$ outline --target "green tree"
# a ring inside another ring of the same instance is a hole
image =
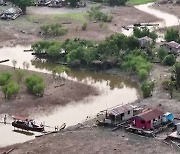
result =
[[[12,77],[13,76],[9,73],[3,73],[1,74],[0,75],[0,86],[4,86],[8,84],[8,83]]]
[[[19,92],[19,85],[17,83],[13,82],[9,82],[7,85],[3,86],[2,90],[6,99],[7,97],[8,99],[11,98],[11,97]]]
[[[175,74],[177,86],[180,88],[180,62],[179,62],[175,64]]]
[[[45,87],[44,83],[39,83],[33,86],[33,93],[37,95],[42,96],[42,95],[44,92]]]
[[[137,38],[133,36],[129,36],[127,39],[127,47],[131,50],[133,50],[139,47],[140,43],[139,45],[139,42]]]
[[[52,44],[54,45],[49,46],[49,48],[47,50],[47,54],[52,57],[55,58],[59,58],[57,57],[61,55],[60,54],[62,47],[61,49],[61,45],[58,41],[57,43]]]
[[[133,29],[134,36],[138,38],[144,37],[147,36],[153,39],[154,42],[156,40],[158,36],[155,32],[151,32],[147,27],[143,27],[139,28],[135,27]]]
[[[148,76],[148,72],[144,69],[140,69],[142,70],[139,70],[138,74],[140,77],[141,81],[142,81],[146,80]]]
[[[163,64],[165,65],[172,66],[175,64],[176,60],[175,56],[172,54],[171,55],[167,55],[163,60]]]
[[[27,89],[35,95],[39,96],[43,94],[45,88],[44,79],[40,76],[34,74],[32,75],[31,75],[27,77],[25,82],[26,84]]]
[[[34,4],[34,0],[11,0],[12,2],[13,3],[17,6],[22,9],[23,14],[26,14],[26,7],[31,6]]]
[[[168,50],[167,49],[163,47],[159,47],[158,49],[157,47],[157,54],[161,62],[162,62],[164,58],[168,55]]]
[[[78,2],[80,1],[78,0],[67,0],[70,4],[71,7],[76,7]]]
[[[141,90],[143,94],[144,98],[146,98],[152,96],[152,94],[154,87],[154,81],[149,81],[151,82],[144,82],[141,86]]]
[[[59,66],[55,67],[52,71],[52,73],[54,79],[57,74],[60,76],[60,74],[66,72],[64,73],[69,73],[70,71],[70,69],[68,67],[64,66]]]
[[[167,30],[165,35],[165,39],[167,42],[174,41],[179,42],[180,40],[180,36],[179,31],[174,29],[175,28],[171,28]]]

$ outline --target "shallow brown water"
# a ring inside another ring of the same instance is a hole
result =
[[[124,103],[125,104],[134,101],[138,98],[138,93],[136,88],[136,84],[134,84],[121,77],[107,74],[102,74],[88,71],[76,70],[72,70],[68,75],[64,74],[67,78],[78,81],[83,82],[87,84],[92,85],[99,89],[101,93],[99,96],[88,97],[81,101],[77,102],[72,102],[67,105],[61,106],[53,111],[52,113],[43,113],[43,115],[35,114],[31,118],[35,118],[37,122],[45,122],[46,125],[52,126],[51,130],[54,130],[54,126],[60,125],[65,122],[69,126],[85,121],[87,116],[92,118],[100,111],[116,105]],[[21,46],[17,46],[15,47],[6,47],[0,48],[0,60],[9,59],[11,60],[3,64],[4,65],[13,66],[12,61],[14,58],[17,62],[16,68],[23,68],[22,63],[25,61],[30,63],[29,71],[30,70],[41,72],[50,73],[52,68],[56,65],[35,60],[31,53],[32,52],[23,52],[24,49],[30,49],[30,46],[25,47]],[[11,125],[0,124],[0,137],[4,137],[4,140],[0,140],[0,147],[12,144],[26,141],[34,138],[34,136],[29,136],[12,131],[13,129]],[[1,122],[3,118],[3,115],[1,115]],[[11,122],[11,119],[7,120]],[[46,130],[50,130],[49,128]]]

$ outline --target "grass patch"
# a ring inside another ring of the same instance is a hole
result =
[[[85,13],[65,13],[67,14],[63,14],[49,15],[56,19],[69,19],[81,21],[86,21],[86,18],[87,14]]]
[[[144,4],[152,2],[155,2],[157,0],[129,0],[128,2],[133,5],[137,5]]]
[[[57,23],[57,20],[61,20],[62,18],[62,20],[66,19],[71,20],[75,20],[85,22],[87,20],[86,16],[87,18],[87,14],[85,13],[67,13],[65,14],[58,14],[42,15],[28,15],[28,20],[31,21],[56,21]]]

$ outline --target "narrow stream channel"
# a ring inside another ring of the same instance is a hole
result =
[[[65,122],[69,126],[82,122],[86,119],[87,116],[94,117],[99,111],[104,110],[108,108],[122,103],[124,104],[129,103],[135,101],[138,97],[138,93],[135,85],[124,79],[120,77],[106,74],[100,74],[92,72],[76,70],[72,70],[68,77],[68,78],[89,84],[94,86],[98,88],[102,92],[100,96],[89,97],[81,101],[77,102],[72,102],[65,106],[61,106],[49,114],[37,115],[32,116],[39,122],[45,121],[45,124],[51,126],[60,125]],[[17,60],[17,67],[23,68],[22,64],[24,61],[29,62],[30,65],[29,70],[33,70],[39,72],[50,73],[50,68],[55,66],[53,65],[35,61],[33,57],[30,52],[23,52],[24,49],[29,49],[31,46],[22,47],[24,46],[18,46],[14,47],[6,47],[0,48],[0,60],[9,59],[11,60],[3,65],[12,66],[12,61],[13,59]],[[0,124],[0,147],[22,142],[27,141],[34,138],[34,134],[30,136],[11,131],[13,130],[11,125]],[[136,8],[142,11],[146,12],[164,20],[160,24],[160,28],[165,27],[174,26],[179,24],[178,18],[173,15],[168,14],[152,8],[149,8],[152,4],[152,3],[136,6]],[[0,115],[0,121],[2,121],[4,115]],[[124,35],[130,33],[129,31],[127,32],[123,31]]]

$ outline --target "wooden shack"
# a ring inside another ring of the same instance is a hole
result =
[[[133,106],[129,105],[131,104],[127,104],[125,105],[118,105],[107,110],[106,120],[107,119],[109,119],[110,120],[111,124],[115,124],[115,125],[123,121],[125,121],[131,119],[133,116]]]
[[[131,126],[134,127],[147,130],[154,129],[154,127],[158,126],[159,125],[163,122],[162,120],[164,113],[157,109],[149,109],[135,116],[131,119]]]

